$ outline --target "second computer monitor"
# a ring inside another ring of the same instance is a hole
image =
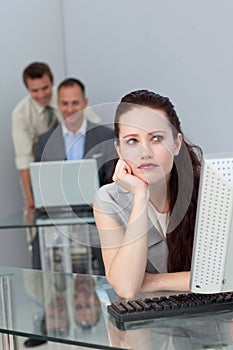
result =
[[[213,293],[218,292],[233,291],[233,153],[231,154],[218,154],[205,156],[203,160],[201,174],[196,222],[194,240],[191,273],[191,291],[202,293]]]

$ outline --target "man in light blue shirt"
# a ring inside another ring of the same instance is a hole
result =
[[[36,152],[36,161],[51,161],[66,160],[85,159],[93,158],[97,160],[98,171],[100,186],[112,182],[112,176],[115,164],[115,160],[117,157],[114,145],[114,133],[112,129],[101,125],[92,123],[86,116],[87,111],[89,115],[89,109],[87,109],[88,101],[85,95],[85,88],[82,82],[73,78],[68,78],[61,83],[58,88],[58,106],[63,117],[63,121],[55,130],[49,131],[39,137]],[[32,241],[33,251],[33,268],[41,269],[38,241],[38,236]],[[101,267],[100,273],[104,275],[104,268],[100,257],[99,256]]]
[[[85,119],[80,129],[75,133],[70,132],[63,123],[62,129],[65,143],[66,152],[67,156],[67,160],[82,159],[84,154],[85,137],[87,122]]]
[[[88,158],[96,158],[99,171],[99,178],[101,186],[112,181],[112,176],[114,168],[114,159],[116,159],[116,154],[114,146],[114,134],[112,129],[101,125],[90,122],[86,117],[87,112],[89,115],[88,100],[85,95],[85,88],[82,82],[73,78],[68,78],[61,83],[58,88],[58,105],[64,121],[54,131],[50,131],[40,136],[38,142],[36,150],[36,161],[45,161],[68,160]]]

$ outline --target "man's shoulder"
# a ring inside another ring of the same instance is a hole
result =
[[[88,125],[88,129],[87,130],[92,132],[96,134],[98,134],[102,137],[107,138],[112,138],[114,137],[114,133],[113,129],[109,127],[104,125],[91,123],[89,121]]]
[[[55,137],[53,138],[60,136],[58,135],[62,135],[61,133],[61,129],[59,125],[56,129],[52,129],[40,135],[38,139],[38,143],[42,143],[47,142],[47,140],[53,137]]]
[[[22,115],[23,113],[27,113],[27,111],[31,103],[31,100],[30,95],[25,96],[21,101],[18,102],[18,103],[14,108],[12,112],[12,116],[15,117],[19,115]]]

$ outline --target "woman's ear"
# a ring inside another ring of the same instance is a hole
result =
[[[118,142],[116,141],[114,141],[114,145],[117,152],[119,158],[121,158],[120,151],[120,147]]]
[[[178,133],[177,135],[177,139],[175,140],[175,144],[174,155],[177,156],[179,154],[183,139],[183,137],[181,133]]]

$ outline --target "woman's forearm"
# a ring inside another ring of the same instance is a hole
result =
[[[190,291],[190,271],[185,271],[183,272],[168,273],[156,274],[150,274],[146,273],[144,277],[143,284],[142,284],[140,292],[144,292],[163,291],[171,290],[172,291]]]
[[[111,263],[107,276],[109,281],[114,287],[119,295],[128,298],[136,294],[140,290],[143,280],[147,261],[148,243],[148,226],[147,203],[146,198],[138,197],[134,199],[134,204],[130,219],[122,241],[117,253]]]

